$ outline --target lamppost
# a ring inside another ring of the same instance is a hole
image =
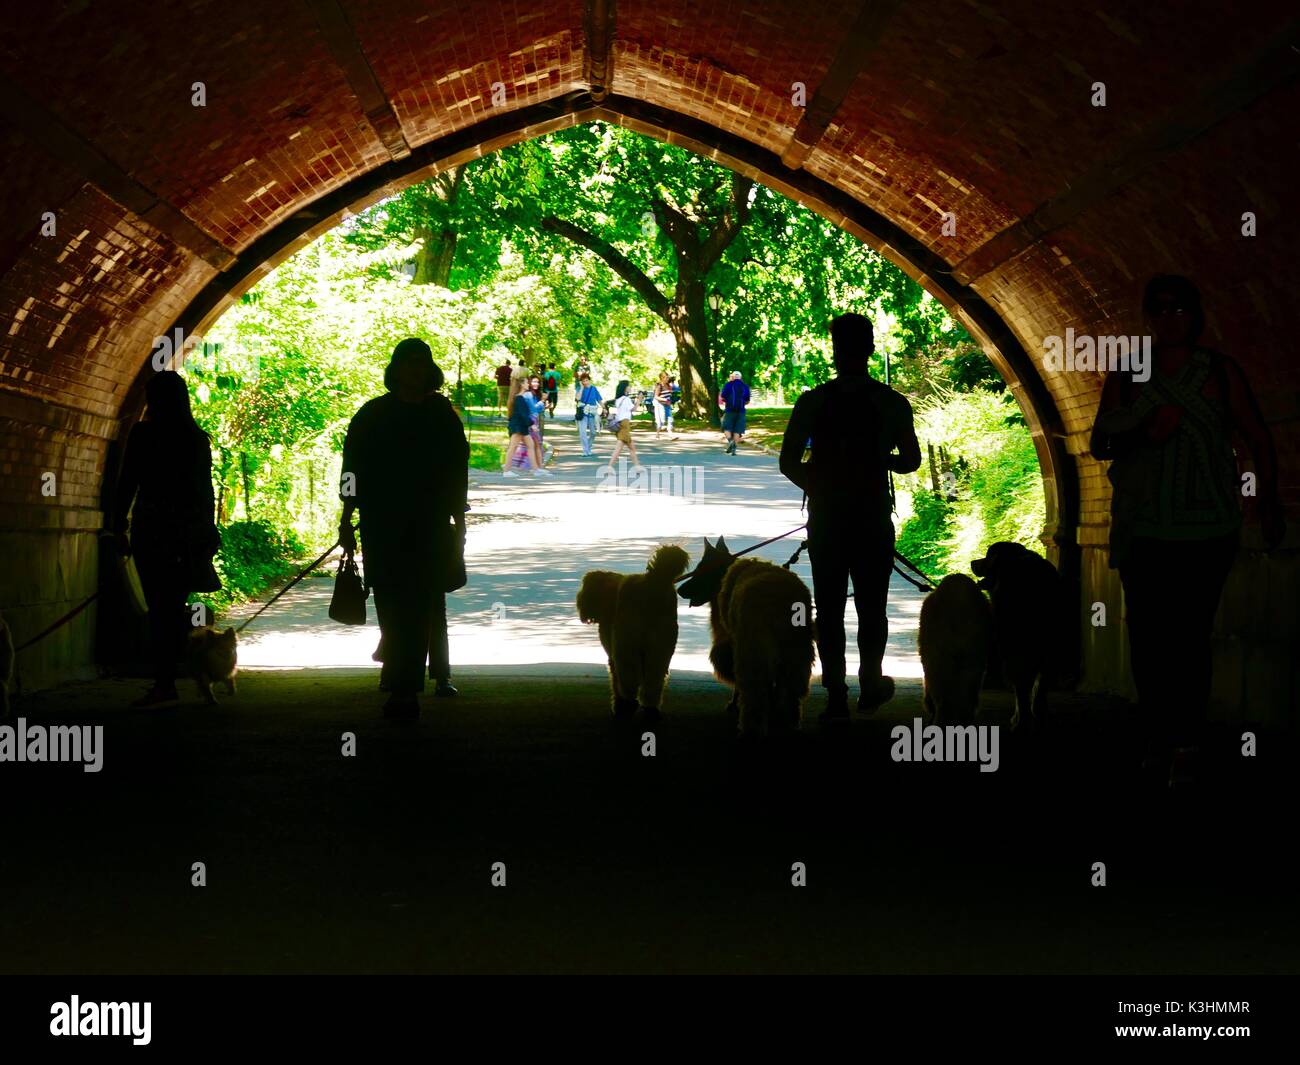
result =
[[[723,304],[722,294],[716,288],[707,296],[707,301],[712,311],[715,321]],[[708,348],[709,354],[709,365],[711,380],[715,387],[719,387],[717,380],[717,360],[714,353],[714,345],[711,341]],[[718,417],[716,405],[711,407],[710,414],[710,425]],[[715,338],[717,330],[713,330]]]

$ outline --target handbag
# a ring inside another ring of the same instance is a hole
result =
[[[346,551],[338,569],[329,612],[329,618],[346,625],[366,625],[366,602],[368,594],[359,572],[352,551]]]
[[[443,532],[438,553],[442,560],[440,590],[445,593],[458,591],[467,584],[467,572],[464,555],[464,541],[461,537],[457,526],[449,524]]]
[[[220,549],[221,539],[217,527],[208,520],[194,523],[188,523],[185,528],[185,556],[187,572],[187,584],[191,593],[209,593],[221,590],[222,584],[213,562]]]

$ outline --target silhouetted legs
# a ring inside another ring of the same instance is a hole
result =
[[[176,665],[182,653],[184,637],[187,630],[186,603],[188,594],[185,569],[178,558],[138,551],[134,558],[148,609],[151,653],[155,672],[155,690],[160,691],[175,691]]]
[[[374,586],[375,605],[381,630],[384,660],[381,675],[381,686],[398,699],[410,699],[424,689],[425,660],[430,648],[430,625],[435,593],[427,583],[413,579],[406,581]]]
[[[447,682],[450,678],[449,648],[446,606],[446,594],[441,592],[433,593],[428,642],[428,676],[437,681]]]
[[[822,685],[830,692],[843,692],[846,687],[844,616],[850,579],[852,583],[858,620],[859,678],[864,694],[874,691],[879,685],[883,658],[888,632],[886,609],[893,554],[894,536],[892,525],[876,531],[848,520],[830,521],[809,518],[808,545],[816,610],[817,643],[822,669]]]
[[[1120,567],[1134,681],[1137,688],[1149,749],[1167,752],[1171,748],[1196,746],[1201,738],[1209,696],[1212,670],[1212,629],[1219,601],[1237,550],[1237,534],[1206,540],[1173,541],[1138,538],[1133,541],[1127,561]]]

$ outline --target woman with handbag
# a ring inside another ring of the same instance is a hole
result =
[[[584,456],[592,456],[597,429],[596,420],[603,400],[600,393],[591,382],[590,375],[584,371],[579,376],[580,390],[577,400],[576,420],[582,449]]]
[[[640,468],[639,460],[631,434],[634,405],[632,397],[629,393],[630,381],[622,380],[617,384],[614,408],[610,419],[614,426],[616,442],[608,464],[609,468],[613,469],[622,449],[626,446],[631,455],[634,467]]]
[[[148,609],[151,654],[154,670],[154,686],[132,706],[153,706],[178,700],[175,676],[189,622],[187,602],[191,593],[217,591],[221,586],[212,561],[221,543],[215,521],[210,438],[193,419],[186,381],[175,371],[160,371],[146,385],[146,416],[129,434],[114,509],[114,530],[121,555],[134,557]]]
[[[447,399],[434,390],[442,378],[427,344],[414,337],[398,343],[384,377],[388,393],[364,404],[351,421],[345,441],[340,494],[344,505],[339,541],[346,552],[355,552],[358,543],[351,523],[353,513],[359,510],[365,584],[374,594],[383,650],[380,687],[391,694],[385,706],[385,716],[408,719],[417,716],[433,626],[437,622],[435,604],[444,593],[464,585],[464,551],[469,449],[461,421]],[[434,677],[438,694],[451,694],[448,675]],[[430,661],[431,672],[449,673],[449,664]]]

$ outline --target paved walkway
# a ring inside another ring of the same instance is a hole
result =
[[[735,457],[723,454],[719,433],[695,432],[656,440],[649,418],[638,418],[634,437],[643,463],[658,479],[656,492],[628,491],[601,479],[614,439],[604,432],[596,442],[598,457],[583,457],[572,421],[562,411],[547,429],[547,438],[558,450],[550,478],[504,478],[494,473],[472,470],[467,555],[469,585],[448,599],[451,656],[455,666],[545,663],[568,665],[562,672],[603,673],[604,659],[594,628],[578,621],[573,602],[583,573],[597,567],[637,573],[659,543],[678,542],[698,561],[704,538],[724,534],[733,552],[802,525],[801,493],[780,475],[775,457],[745,447]],[[303,581],[248,629],[241,639],[241,668],[369,666],[378,634],[371,605],[370,625],[348,629],[327,619],[332,581]],[[884,669],[898,678],[921,676],[915,641],[921,594],[894,575],[889,606],[890,637]],[[679,643],[672,667],[677,671],[708,671],[708,611],[679,604]],[[783,564],[798,545],[798,535],[758,550],[757,556]],[[473,439],[501,439],[499,427],[474,425]],[[812,587],[806,551],[793,570]],[[856,621],[850,605],[848,643],[855,647]],[[856,655],[849,655],[849,672],[856,672]]]

